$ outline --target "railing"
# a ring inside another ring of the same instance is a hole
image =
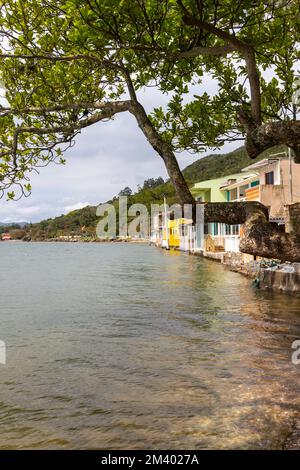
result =
[[[238,236],[226,236],[224,237],[225,251],[228,252],[239,252],[240,241],[240,237]]]
[[[242,202],[247,200],[246,197],[242,197],[241,195],[241,197],[237,199],[233,199],[227,202]]]

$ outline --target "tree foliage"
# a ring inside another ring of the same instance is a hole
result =
[[[154,188],[164,183],[164,179],[162,177],[159,177],[155,178],[149,178],[145,180],[144,181],[142,188],[139,189],[149,189]]]
[[[246,139],[246,147],[250,156],[255,157],[266,148],[282,143],[291,146],[298,156],[300,141],[300,124],[297,120],[297,109],[291,105],[297,77],[297,46],[299,42],[299,6],[296,0],[241,1],[231,0],[90,0],[3,0],[0,9],[1,60],[0,79],[6,91],[6,101],[0,111],[0,189],[7,192],[9,198],[16,197],[12,186],[19,185],[22,193],[30,193],[31,187],[27,180],[32,172],[52,161],[64,163],[64,150],[73,146],[77,135],[84,128],[111,118],[118,113],[128,111],[135,117],[138,125],[153,148],[163,159],[181,202],[189,202],[193,200],[177,164],[174,151],[187,150],[196,151],[221,146],[225,141]],[[140,101],[140,90],[153,86],[170,96],[167,108],[154,109],[148,117]],[[214,93],[206,89],[208,83],[215,83]]]
[[[127,196],[127,197],[132,195],[132,191],[130,187],[126,186],[128,187],[123,188],[118,194],[119,198],[121,196]]]

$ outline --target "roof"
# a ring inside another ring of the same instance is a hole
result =
[[[248,172],[248,174],[245,172],[242,172],[238,173],[224,176],[219,178],[203,181],[195,184],[194,185],[192,189],[197,190],[208,190],[212,188],[212,187],[216,187],[219,189],[229,185],[230,184],[230,180],[235,180],[237,181],[232,181],[232,185],[233,184],[238,181],[242,181],[250,177],[257,176],[252,172]]]
[[[254,175],[253,175],[237,181],[235,183],[224,186],[221,188],[219,189],[224,190],[229,190],[237,188],[242,184],[248,184],[259,179],[258,175],[256,174]]]
[[[266,158],[259,161],[246,167],[241,171],[245,172],[250,171],[258,171],[263,168],[269,165],[288,158],[285,152],[281,152],[277,154],[275,154],[269,158]],[[279,155],[283,155],[280,159]]]

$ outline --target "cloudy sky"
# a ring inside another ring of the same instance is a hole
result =
[[[32,188],[32,195],[17,202],[0,200],[0,222],[22,221],[35,222],[50,217],[54,217],[87,205],[96,205],[109,199],[120,191],[125,186],[130,186],[133,190],[147,178],[160,176],[167,177],[163,162],[155,153],[145,139],[133,117],[128,113],[119,114],[113,121],[99,123],[83,131],[81,135],[77,137],[76,145],[66,153],[67,164],[63,166],[53,164],[41,170],[39,175],[34,175],[31,180]],[[140,99],[148,111],[167,102],[167,97],[161,96],[154,88],[140,94]],[[179,154],[178,159],[182,168],[194,161],[202,155]],[[242,144],[238,143],[225,146],[221,152],[228,151]],[[205,88],[212,90],[214,85],[210,82]]]

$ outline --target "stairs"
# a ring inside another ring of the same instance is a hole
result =
[[[205,250],[209,252],[225,252],[225,249],[223,245],[214,244],[216,243],[210,235],[207,235],[205,242]]]
[[[215,245],[214,250],[214,252],[225,252],[225,249],[223,245]]]

